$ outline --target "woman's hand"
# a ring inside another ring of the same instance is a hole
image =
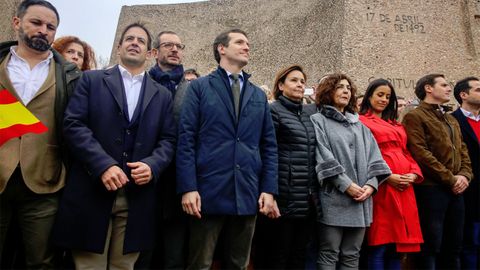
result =
[[[363,195],[364,191],[362,188],[355,183],[352,182],[345,192],[354,199]]]
[[[404,191],[407,188],[412,184],[413,184],[416,179],[417,175],[413,174],[406,174],[402,175],[398,174],[391,174],[387,179],[387,183],[394,187],[395,188],[400,191]]]
[[[369,185],[366,185],[362,187],[363,193],[362,195],[356,198],[354,198],[355,201],[362,202],[369,198],[373,193],[374,192],[374,188],[373,187]]]

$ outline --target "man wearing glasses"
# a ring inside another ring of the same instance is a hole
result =
[[[181,206],[181,198],[176,195],[175,162],[172,162],[162,176],[163,181],[158,185],[160,202],[160,211],[159,215],[162,224],[159,236],[161,239],[158,243],[152,259],[152,268],[175,269],[184,269],[187,223],[186,216],[183,212]],[[183,54],[185,47],[180,38],[175,32],[169,31],[162,31],[157,36],[153,44],[153,53],[156,55],[157,63],[149,72],[150,76],[156,81],[165,87],[171,92],[174,99],[173,113],[176,121],[180,112],[180,106],[188,84],[184,77],[184,69],[182,64]]]

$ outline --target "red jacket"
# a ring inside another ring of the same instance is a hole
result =
[[[387,182],[379,186],[379,188],[373,199],[373,222],[368,232],[368,244],[372,246],[392,243],[396,244],[397,252],[415,252],[420,250],[420,245],[423,241],[414,191],[412,185],[403,191],[399,191]],[[423,177],[420,169],[418,165],[411,156],[406,147],[407,141],[407,136],[404,128],[400,123],[388,121],[388,122],[370,113],[359,117],[361,122],[369,128],[373,134],[378,144],[383,157],[393,173],[398,174],[414,173],[419,176],[417,182],[423,181]]]

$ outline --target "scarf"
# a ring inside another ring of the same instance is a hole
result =
[[[183,65],[179,65],[173,69],[167,72],[162,71],[158,65],[159,64],[156,65],[150,69],[149,73],[150,75],[154,80],[162,85],[168,89],[169,89],[173,96],[175,95],[176,86],[179,84],[183,77],[184,73]]]

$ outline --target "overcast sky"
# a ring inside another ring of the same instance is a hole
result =
[[[56,34],[56,38],[67,35],[74,35],[85,41],[94,48],[95,53],[105,58],[109,57],[111,52],[112,46],[120,12],[122,6],[127,5],[156,4],[167,4],[191,2],[196,2],[201,0],[113,0],[49,0],[58,10],[60,17],[60,24]]]

